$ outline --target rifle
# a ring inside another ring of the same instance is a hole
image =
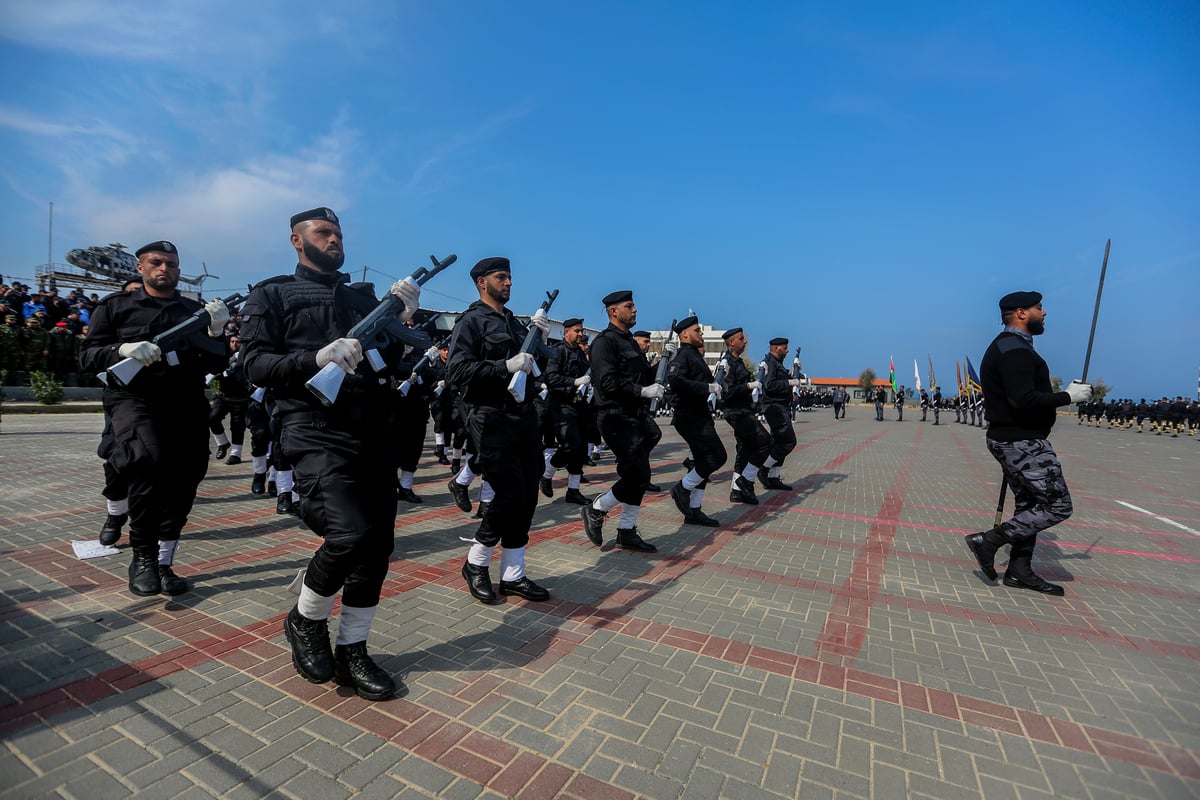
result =
[[[524,341],[519,352],[533,354],[538,353],[542,348],[541,333],[537,326],[531,324]],[[525,371],[520,371],[513,374],[507,389],[517,402],[524,402],[527,378]],[[539,310],[544,314],[548,312],[560,292],[556,289],[551,292],[547,292],[547,299],[540,305]],[[535,377],[541,377],[541,372],[535,361],[531,374]]]
[[[798,347],[792,362],[792,378],[803,383],[806,377],[802,370],[802,366],[799,357],[800,348]],[[800,390],[798,386],[793,388],[793,395],[797,400],[800,396]]]
[[[658,364],[654,382],[661,386],[665,386],[666,377],[671,357],[666,354],[664,350]],[[651,415],[656,414],[661,401],[658,397],[651,401],[650,408]],[[670,331],[664,345],[670,342],[674,333],[674,329],[679,320],[673,319],[669,331]]]
[[[586,401],[590,400],[591,390],[592,388],[590,382],[587,384],[579,387],[576,391],[580,399]],[[590,377],[592,371],[590,366],[583,376]]]
[[[180,363],[179,354],[193,348],[215,355],[224,355],[226,351],[225,344],[208,336],[208,328],[211,323],[211,316],[202,308],[194,312],[189,318],[152,338],[151,342],[159,347],[168,366],[176,366]],[[110,378],[118,387],[125,388],[144,367],[132,358],[124,358],[96,377],[107,385]],[[246,299],[240,294],[235,293],[222,301],[232,311]]]
[[[432,340],[425,331],[409,329],[395,321],[395,316],[405,309],[403,302],[389,291],[384,299],[365,317],[353,326],[344,338],[356,339],[361,343],[367,361],[376,372],[380,372],[387,366],[378,351],[393,341],[426,351],[432,345]],[[327,363],[311,380],[304,384],[324,406],[331,406],[336,400],[346,374],[335,362]],[[433,269],[421,266],[407,278],[420,287],[439,272],[453,264],[458,259],[454,253],[439,262],[432,254]]]
[[[764,360],[759,362],[757,370],[756,380],[760,383],[760,388],[752,390],[752,402],[757,405],[761,401],[762,391],[761,384],[765,383],[766,373],[766,362]]]
[[[725,389],[725,380],[728,369],[727,359],[723,356],[718,363],[714,375],[714,381],[721,389],[721,395],[722,397]],[[708,397],[708,403],[710,408],[713,412],[717,411],[719,404],[718,393],[710,393]]]
[[[433,367],[439,359],[439,349],[447,339],[427,349],[421,359],[414,365],[409,377],[400,384],[398,391],[406,398],[413,385],[422,385],[425,371]]]

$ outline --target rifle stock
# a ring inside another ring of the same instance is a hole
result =
[[[658,365],[655,377],[655,383],[661,386],[665,386],[667,372],[671,358],[664,352],[661,357]],[[660,398],[654,398],[651,402],[650,407],[650,411],[652,415],[656,414],[661,403]],[[666,344],[670,342],[674,335],[674,329],[679,320],[673,319],[671,325],[669,334],[664,344],[664,350]]]

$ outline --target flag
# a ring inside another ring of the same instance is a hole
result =
[[[934,375],[934,370],[931,356],[929,356],[929,386],[930,390],[935,390],[937,386]]]
[[[962,375],[960,362],[956,361],[956,370],[957,376],[958,394],[960,395],[964,394],[964,387],[962,379]]]
[[[921,378],[920,380],[919,370],[916,359],[914,357],[914,369],[915,391],[918,393],[922,391]]]
[[[893,357],[889,355],[889,380],[893,392],[898,392],[898,387],[896,381],[894,362]]]
[[[968,379],[967,384],[969,389],[976,392],[981,392],[982,390],[979,377],[971,363],[968,357],[964,356],[967,369]]]

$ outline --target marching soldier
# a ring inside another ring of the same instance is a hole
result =
[[[712,373],[703,357],[704,337],[696,316],[688,316],[677,323],[674,329],[680,341],[677,353],[668,366],[668,384],[676,400],[672,424],[691,449],[693,466],[685,476],[671,488],[671,496],[686,523],[718,528],[720,522],[701,511],[705,488],[711,475],[727,461],[727,453],[715,428],[708,399],[711,394],[719,400],[723,388],[714,381]]]
[[[396,512],[392,389],[375,374],[358,369],[364,356],[360,341],[345,337],[351,327],[375,310],[379,302],[366,287],[351,288],[348,274],[338,271],[344,262],[343,237],[339,219],[332,210],[321,206],[292,216],[290,240],[299,261],[294,273],[263,280],[252,291],[242,310],[243,362],[249,380],[271,392],[280,429],[278,444],[294,473],[302,521],[324,540],[307,564],[297,604],[285,618],[284,627],[298,674],[312,683],[334,682],[351,687],[366,700],[383,700],[395,694],[396,682],[369,657],[367,643],[394,545]],[[346,373],[335,402],[326,408],[304,385],[329,363]],[[404,305],[396,321],[406,323],[418,308],[420,289],[413,281],[401,280],[389,289]],[[335,649],[330,647],[328,622],[340,591],[341,611]],[[403,349],[392,345],[381,354],[388,363],[395,363]]]
[[[552,421],[557,448],[546,455],[545,470],[539,483],[541,493],[547,497],[553,497],[552,478],[559,467],[566,467],[569,480],[564,502],[585,506],[589,501],[580,491],[587,445],[584,424],[581,417],[586,411],[591,381],[590,366],[587,355],[583,348],[583,319],[570,317],[563,322],[563,340],[557,344],[543,377],[548,390],[547,409]]]
[[[736,445],[735,452],[734,475],[731,487],[730,502],[755,505],[759,502],[755,493],[755,482],[770,455],[771,437],[754,412],[754,391],[761,391],[762,385],[755,377],[744,357],[748,342],[741,327],[736,327],[723,332],[722,337],[728,347],[721,360],[726,366],[725,388],[722,398],[722,416],[733,430]]]
[[[603,545],[603,526],[606,514],[618,505],[622,505],[615,544],[620,548],[655,553],[657,548],[640,537],[636,526],[640,505],[650,480],[650,452],[661,437],[661,431],[650,415],[646,401],[663,398],[664,388],[654,382],[654,371],[630,331],[636,323],[637,313],[632,291],[624,290],[611,293],[603,298],[609,325],[593,340],[590,349],[595,403],[600,433],[616,457],[618,479],[611,489],[580,510],[587,536],[597,546]],[[669,357],[675,346],[668,341],[662,357]]]
[[[900,386],[896,393],[894,401],[894,406],[897,411],[898,416],[897,421],[902,421],[903,419],[904,402],[906,391],[905,386]]]
[[[921,421],[924,422],[927,420],[927,416],[930,404],[930,398],[927,390],[921,388],[920,393],[920,407],[922,414]]]
[[[511,377],[519,372],[532,373],[536,361],[532,355],[521,351],[527,332],[507,307],[512,284],[509,258],[493,257],[480,260],[469,272],[479,295],[458,320],[453,329],[447,366],[448,382],[460,392],[465,407],[468,437],[475,446],[478,469],[496,492],[475,534],[461,572],[473,597],[488,605],[503,602],[493,588],[488,567],[497,543],[502,547],[499,595],[514,594],[535,602],[549,599],[549,592],[529,579],[525,572],[525,548],[537,503],[538,481],[543,469],[541,442],[533,401],[537,391],[528,386],[522,401],[517,401],[507,388]],[[545,341],[549,330],[549,319],[539,311],[531,320]]]
[[[1001,466],[1014,495],[1015,515],[996,528],[964,537],[986,578],[995,580],[994,556],[1001,546],[1010,545],[1010,560],[1002,582],[1007,586],[1058,596],[1065,594],[1062,586],[1047,582],[1033,572],[1031,564],[1038,533],[1068,518],[1074,509],[1058,458],[1048,439],[1058,407],[1090,399],[1091,386],[1073,381],[1067,391],[1052,393],[1048,365],[1033,348],[1033,337],[1042,334],[1046,315],[1038,292],[1015,292],[1002,297],[999,303],[1004,329],[991,343],[980,364],[981,382],[988,407],[987,447]]]
[[[197,488],[208,468],[207,426],[208,405],[204,389],[204,375],[224,368],[228,356],[204,352],[197,348],[180,354],[180,364],[169,367],[162,359],[162,350],[149,339],[204,311],[209,319],[208,336],[219,340],[230,312],[221,300],[212,300],[206,306],[177,292],[180,273],[178,249],[169,241],[155,241],[136,250],[137,268],[143,279],[142,288],[110,294],[97,305],[81,354],[84,370],[97,374],[130,357],[142,368],[124,387],[110,385],[103,400],[112,425],[113,449],[107,458],[127,484],[131,551],[128,588],[135,596],[178,595],[188,590],[188,582],[174,573],[172,568],[181,533],[194,502]]]
[[[241,362],[240,337],[232,336],[227,340],[232,354],[226,368],[219,377],[219,389],[215,394],[209,418],[209,428],[213,435],[217,448],[214,458],[218,461],[223,461],[228,453],[228,465],[240,464],[246,428],[246,416],[250,390]],[[229,415],[231,440],[225,433],[222,420]]]
[[[763,359],[766,369],[762,383],[763,413],[772,437],[771,453],[765,461],[766,474],[759,472],[758,479],[765,489],[790,490],[791,486],[782,482],[781,473],[784,461],[796,446],[797,440],[790,420],[789,409],[793,389],[800,384],[784,366],[784,359],[788,352],[788,338],[778,337],[770,340],[768,353]]]
[[[932,406],[934,414],[934,420],[933,425],[940,425],[940,412],[943,401],[942,395],[940,391],[940,387],[935,386],[932,401]]]

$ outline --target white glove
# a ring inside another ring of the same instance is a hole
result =
[[[143,367],[147,367],[160,360],[162,355],[161,350],[156,344],[146,341],[121,344],[117,352],[124,358],[131,358]]]
[[[673,356],[677,353],[678,345],[672,341],[666,341],[663,346],[663,355]]]
[[[230,311],[223,301],[219,299],[214,299],[205,304],[204,309],[208,314],[210,318],[208,333],[210,337],[215,338],[223,334],[224,327],[230,318]]]
[[[316,360],[318,367],[323,367],[330,363],[335,364],[348,374],[354,373],[358,364],[363,358],[361,344],[357,339],[343,338],[336,340],[317,351]]]
[[[440,391],[445,389],[445,380],[439,380],[436,385],[436,389]]]
[[[1087,401],[1091,399],[1093,395],[1093,389],[1091,385],[1077,380],[1072,380],[1066,390],[1070,398],[1070,402],[1074,404]]]
[[[432,346],[425,352],[424,357],[431,362],[436,361],[439,357],[439,352],[436,346]]]
[[[800,383],[798,379],[793,378],[788,380],[788,385],[793,388],[798,387]]]
[[[665,392],[664,387],[659,384],[652,384],[641,388],[640,396],[645,399],[661,399]]]
[[[410,321],[419,307],[420,295],[420,288],[410,277],[394,282],[389,291],[404,303],[405,308],[397,317],[399,322],[404,323]]]
[[[532,354],[521,352],[506,360],[505,364],[508,372],[513,374],[520,372],[531,373],[534,365],[534,359]]]
[[[531,318],[531,322],[540,332],[543,342],[548,341],[550,328],[550,322],[544,310],[539,308]]]
[[[747,388],[752,391],[761,389],[762,385],[760,381],[755,380],[746,384]]]
[[[584,375],[579,377],[574,380],[574,386],[577,388],[589,385],[591,382],[591,375]]]
[[[722,385],[716,383],[712,383],[708,385],[708,390],[710,394],[714,394],[718,398],[722,397],[723,392]]]
[[[204,382],[206,386],[210,385],[217,376],[212,373],[207,373],[205,376]]]

